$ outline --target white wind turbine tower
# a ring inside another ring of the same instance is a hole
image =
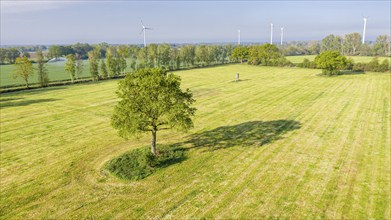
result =
[[[142,29],[140,33],[140,35],[143,31],[144,39],[144,47],[146,47],[146,30],[152,30],[152,28],[145,27],[145,26],[140,18],[141,21]]]
[[[281,27],[281,47],[283,44],[283,31],[284,27]]]
[[[271,22],[271,35],[270,44],[273,44],[273,25]]]
[[[240,45],[241,41],[241,34],[240,36],[241,32],[242,31],[238,30],[238,45]]]
[[[362,44],[366,43],[365,42],[366,27],[367,19],[366,17],[363,17],[364,22],[363,33]]]

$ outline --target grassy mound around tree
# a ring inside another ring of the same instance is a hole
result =
[[[150,175],[158,169],[166,167],[172,164],[180,162],[186,159],[184,149],[173,145],[167,146],[159,146],[158,156],[153,155],[148,147],[144,147],[132,150],[125,153],[113,159],[106,164],[105,168],[114,175],[121,179],[130,180],[139,180],[144,178]]]

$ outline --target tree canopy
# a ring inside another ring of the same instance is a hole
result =
[[[16,78],[20,77],[25,81],[26,87],[27,88],[29,88],[28,80],[31,75],[33,75],[34,71],[32,64],[32,62],[26,57],[17,57],[15,61],[15,69],[13,74],[14,78]]]
[[[323,74],[331,76],[332,75],[338,74],[340,70],[346,67],[349,62],[347,58],[344,56],[338,51],[327,51],[322,53],[315,58],[315,62],[318,68],[322,69],[323,70]]]
[[[249,63],[256,65],[261,64],[266,66],[275,65],[277,64],[279,59],[282,56],[276,46],[271,44],[263,44],[265,45],[258,46],[254,46],[250,47],[249,52]]]
[[[239,60],[242,64],[244,60],[248,59],[248,55],[249,51],[247,47],[241,46],[239,46],[234,48],[231,55],[231,59],[235,60]]]
[[[161,130],[174,128],[185,131],[193,127],[192,117],[197,109],[190,106],[196,101],[192,98],[192,92],[188,89],[182,91],[180,87],[180,77],[171,73],[169,74],[163,69],[158,68],[148,69],[139,69],[136,73],[127,74],[125,78],[120,81],[117,95],[120,99],[115,108],[111,120],[112,126],[118,130],[120,136],[126,138],[130,136],[136,136],[141,133],[148,132],[152,132],[152,137],[151,152],[155,155],[157,154],[156,145],[156,131]]]

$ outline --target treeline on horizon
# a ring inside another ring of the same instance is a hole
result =
[[[141,47],[137,45],[120,45],[114,46],[104,43],[94,45],[77,43],[73,45],[63,46],[56,45],[49,47],[45,55],[47,59],[56,59],[66,56],[65,70],[70,76],[71,83],[78,79],[83,70],[83,60],[88,59],[91,78],[95,80],[113,78],[125,75],[127,70],[136,71],[141,68],[150,68],[157,67],[169,70],[203,67],[229,63],[246,62],[253,65],[276,66],[295,66],[305,68],[318,68],[315,62],[304,59],[303,63],[294,64],[285,58],[285,56],[298,55],[316,55],[326,51],[337,51],[341,54],[352,56],[357,55],[390,56],[389,47],[389,36],[385,35],[378,36],[375,44],[362,44],[360,33],[351,33],[343,37],[332,35],[327,36],[320,42],[310,42],[285,45],[260,44],[247,46],[230,44],[222,45],[183,45],[179,47],[166,44],[151,44],[146,47]],[[28,53],[20,51],[16,48],[1,49],[0,63],[14,63],[20,58],[16,65],[23,69],[22,65],[30,66],[34,59]],[[349,58],[344,70],[385,72],[390,70],[389,60],[385,59],[381,64],[376,57],[369,63],[356,63]],[[31,72],[24,74],[19,74],[24,80],[28,88],[28,78],[33,74],[34,70],[31,66]],[[48,78],[46,83],[40,83],[41,86],[47,86],[50,81]],[[38,53],[42,54],[42,49],[38,47]],[[42,66],[42,55],[39,62]]]
[[[362,39],[360,33],[351,33],[341,36],[330,34],[320,41],[293,41],[282,45],[278,45],[281,52],[284,56],[307,55],[316,55],[324,51],[335,50],[339,51],[341,54],[353,56],[357,55],[364,56],[390,56],[389,46],[390,36],[386,35],[379,35],[376,39],[376,41],[362,44]],[[96,47],[100,47],[102,51],[102,56],[105,57],[105,50],[111,46],[124,46],[122,45],[110,45],[106,43],[94,44],[80,43],[69,45],[56,45],[48,46],[42,45],[22,46],[16,47],[0,48],[0,64],[14,64],[16,57],[25,56],[30,58],[31,54],[40,50],[44,51],[47,58],[48,59],[56,58],[70,54],[78,55],[82,59],[88,59],[88,52],[92,50]],[[201,46],[199,45],[211,46],[215,46],[218,44],[163,44],[175,48],[181,48],[188,45]],[[221,47],[235,47],[235,44],[226,44],[224,45],[217,45]],[[129,47],[140,48],[140,45],[130,45]],[[256,44],[245,45],[247,46],[258,45]]]

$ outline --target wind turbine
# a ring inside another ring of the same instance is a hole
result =
[[[144,47],[146,47],[146,30],[152,30],[152,28],[145,27],[145,25],[144,25],[142,20],[140,19],[142,27],[142,29],[140,33],[140,35],[143,31],[144,39]]]
[[[273,44],[273,25],[271,22],[270,26],[271,24],[271,35],[270,44]]]
[[[362,44],[366,43],[365,42],[366,27],[367,17],[363,17],[364,22],[363,33]]]
[[[241,41],[241,34],[240,36],[241,32],[242,31],[238,30],[238,45],[240,45]]]
[[[284,27],[281,27],[281,47],[283,44],[283,31]]]

